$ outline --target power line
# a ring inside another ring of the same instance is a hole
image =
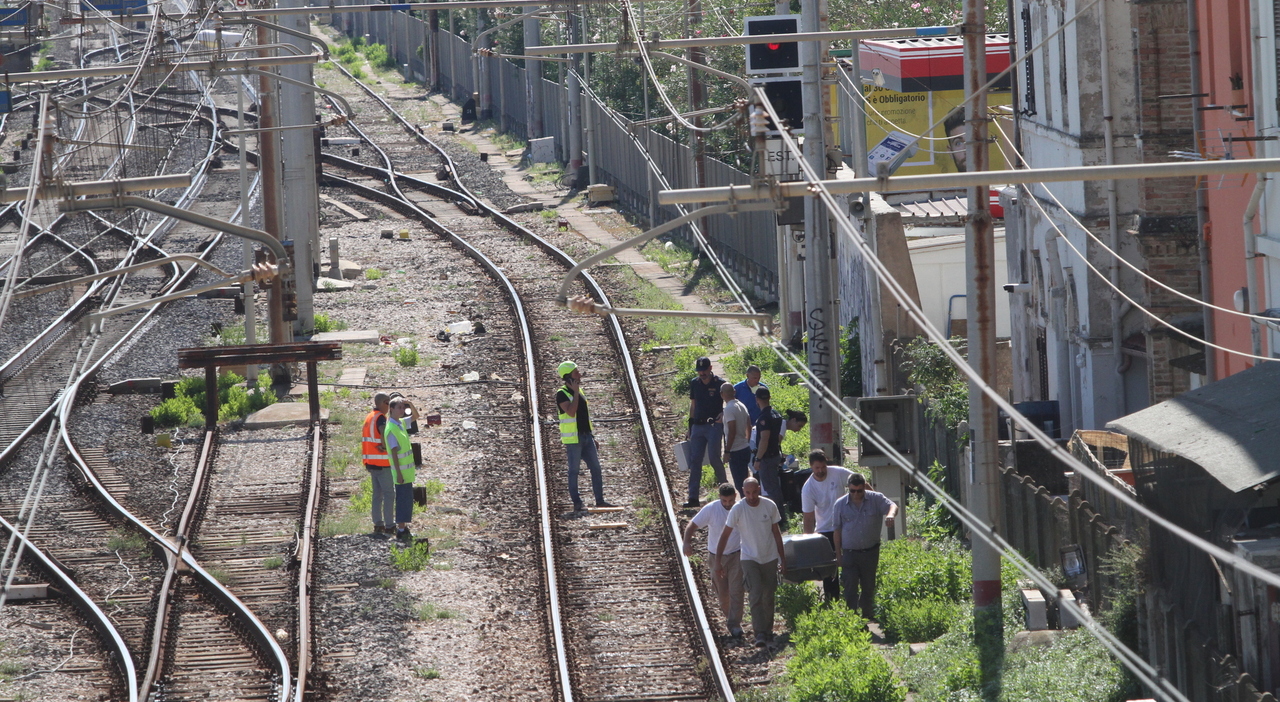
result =
[[[1029,192],[1029,198],[1058,234],[1062,240],[1081,261],[1092,272],[1113,291],[1135,309],[1140,311],[1159,324],[1192,342],[1201,344],[1226,353],[1258,361],[1273,362],[1280,361],[1280,358],[1257,355],[1232,349],[1200,338],[1176,326],[1140,304],[1116,285],[1089,260],[1085,253],[1078,248],[1048,213],[1038,198]],[[1005,150],[1004,143],[997,144],[1007,159],[1009,155]],[[1085,228],[1076,220],[1080,227]]]

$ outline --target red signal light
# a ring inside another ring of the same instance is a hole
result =
[[[780,49],[781,45],[780,43],[767,43],[767,47],[769,51],[776,51]]]

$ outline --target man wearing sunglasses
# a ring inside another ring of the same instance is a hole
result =
[[[851,611],[860,609],[864,618],[871,621],[874,617],[874,601],[882,524],[892,529],[898,508],[896,504],[880,493],[870,490],[862,474],[852,473],[848,479],[848,494],[837,499],[833,508],[833,533],[837,564],[842,567],[842,583],[846,605]]]

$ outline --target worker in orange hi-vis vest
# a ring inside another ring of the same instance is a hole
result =
[[[374,395],[374,410],[369,413],[364,421],[362,435],[362,451],[364,465],[370,476],[372,484],[372,512],[371,517],[374,525],[373,538],[388,539],[395,531],[394,509],[395,499],[394,487],[389,468],[389,459],[383,447],[383,440],[389,407],[390,395],[385,392],[379,392]]]

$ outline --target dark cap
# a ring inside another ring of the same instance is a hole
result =
[[[697,359],[695,366],[695,370],[701,371],[702,370],[710,370],[712,366],[710,358],[704,356]]]

